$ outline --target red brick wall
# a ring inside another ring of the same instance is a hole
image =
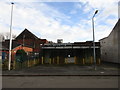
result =
[[[36,39],[38,40],[30,39],[24,39],[24,45],[27,45],[32,47],[33,48],[33,52],[40,52],[40,44],[48,43],[49,42],[45,39]],[[21,44],[23,44],[23,39],[18,39],[20,40],[16,40]]]

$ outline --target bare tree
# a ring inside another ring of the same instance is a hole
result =
[[[2,34],[5,36],[5,39],[10,39],[10,33],[8,32],[6,32]]]
[[[8,32],[6,32],[1,35],[3,35],[5,39],[10,39],[10,33]],[[12,34],[12,39],[15,39],[16,37],[16,35],[14,34]]]
[[[4,35],[1,33],[0,34],[0,42],[4,41],[5,39]]]
[[[14,39],[17,37],[14,33],[12,36],[13,40]]]

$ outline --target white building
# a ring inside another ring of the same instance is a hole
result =
[[[116,63],[120,63],[120,18],[111,32],[108,37],[102,38],[104,39],[98,40],[100,41],[101,51],[101,60],[103,61]]]

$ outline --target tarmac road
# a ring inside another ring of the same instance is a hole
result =
[[[118,76],[3,76],[2,78],[3,82],[2,84],[3,88],[118,88]]]
[[[72,65],[66,65],[62,66],[58,65],[41,65],[29,68],[26,68],[18,70],[13,70],[9,71],[7,70],[2,72],[2,84],[3,88],[118,88],[118,82],[120,78],[118,79],[119,75],[120,76],[118,72],[120,69],[120,67],[119,69],[115,63],[115,65],[107,64],[103,64],[98,66],[97,65],[97,70],[94,70],[92,66],[88,66]]]

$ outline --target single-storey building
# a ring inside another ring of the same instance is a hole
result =
[[[43,61],[45,62],[43,63],[55,63],[64,64],[66,61],[66,59],[68,63],[82,64],[84,63],[89,64],[93,64],[93,42],[91,41],[85,41],[87,42],[82,42],[66,43],[54,43],[44,44],[44,46],[42,46],[42,52],[41,56]],[[99,42],[95,42],[96,58],[97,62],[96,60],[97,64],[100,59],[100,44]]]

